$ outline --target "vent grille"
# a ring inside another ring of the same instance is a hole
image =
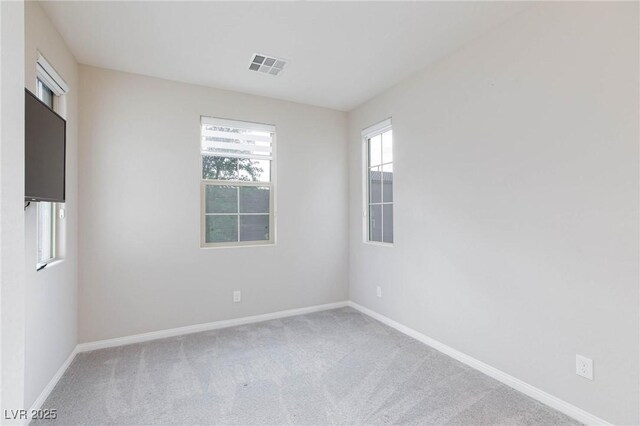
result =
[[[248,69],[250,70],[263,73],[275,76],[279,75],[283,70],[288,61],[282,59],[267,55],[257,53],[252,55],[252,59]]]

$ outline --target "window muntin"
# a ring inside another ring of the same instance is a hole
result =
[[[365,240],[368,242],[393,244],[393,135],[390,120],[386,121],[363,131],[366,151],[366,199],[365,204],[366,232]]]
[[[205,117],[201,117],[201,189],[202,193],[201,210],[201,246],[206,247],[269,244],[274,242],[274,184],[273,180],[275,131],[275,126]]]

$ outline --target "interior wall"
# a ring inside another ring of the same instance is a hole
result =
[[[59,251],[64,259],[49,266],[36,272],[37,254],[37,223],[36,204],[32,203],[24,212],[25,224],[26,291],[27,297],[26,338],[25,398],[27,407],[33,403],[76,346],[77,340],[77,266],[78,262],[77,241],[78,217],[77,165],[78,139],[78,65],[58,32],[37,2],[25,1],[25,57],[23,62],[25,73],[25,87],[35,93],[36,79],[36,59],[39,51],[69,85],[69,91],[61,101],[62,109],[57,111],[67,120],[66,159],[66,189],[65,218],[59,221],[58,240],[62,243]]]
[[[0,4],[0,202],[0,364],[1,368],[0,411],[3,415],[3,424],[13,423],[4,417],[5,411],[24,409],[25,319],[24,228],[24,88],[24,7],[22,2],[2,2]]]
[[[80,243],[79,340],[85,342],[208,322],[347,300],[348,241],[346,113],[288,102],[81,65],[80,70],[80,185]],[[201,115],[272,124],[277,128],[277,225],[276,246],[200,249],[200,119]],[[232,303],[232,290],[242,290],[242,303]]]
[[[350,178],[350,299],[613,423],[639,424],[639,399],[639,203],[639,3],[543,3],[536,6],[421,73],[352,111],[349,116]],[[382,247],[362,243],[362,129],[392,116],[395,146],[394,183],[395,247]],[[575,375],[576,353],[594,359],[594,382]],[[376,286],[382,286],[382,298],[376,297]]]

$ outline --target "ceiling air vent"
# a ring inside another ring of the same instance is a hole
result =
[[[253,54],[251,63],[248,68],[253,71],[259,72],[276,76],[282,72],[287,62],[285,60],[262,54]]]

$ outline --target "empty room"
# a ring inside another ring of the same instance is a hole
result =
[[[0,0],[0,424],[13,425],[640,425],[640,2],[414,1],[42,1]]]

